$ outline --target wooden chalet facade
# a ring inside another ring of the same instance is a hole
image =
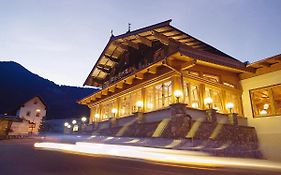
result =
[[[177,103],[185,103],[188,110],[204,110],[210,107],[217,110],[218,113],[225,114],[231,112],[238,113],[239,116],[243,116],[242,104],[241,100],[242,90],[240,83],[240,73],[251,74],[256,71],[255,69],[203,42],[170,25],[171,20],[167,21],[133,31],[117,36],[112,36],[86,80],[84,85],[99,87],[102,88],[91,95],[80,100],[79,103],[88,106],[91,110],[90,122],[98,122],[107,120],[110,118],[121,118],[133,115],[136,112],[149,113],[155,111],[160,111],[167,108],[172,104]],[[211,104],[205,101],[211,98]]]

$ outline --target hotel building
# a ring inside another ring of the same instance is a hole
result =
[[[281,55],[250,64],[244,63],[193,37],[170,25],[171,20],[156,24],[117,36],[112,35],[86,80],[84,85],[97,87],[101,88],[93,94],[80,100],[79,103],[86,105],[90,108],[90,123],[104,122],[112,118],[119,120],[134,116],[138,112],[150,121],[159,120],[172,116],[170,110],[172,104],[185,104],[187,113],[195,120],[203,117],[208,109],[215,109],[218,122],[233,123],[229,119],[229,113],[237,113],[237,125],[252,126],[256,128],[261,145],[268,157],[273,156],[272,159],[281,159],[278,155],[271,154],[269,148],[273,143],[280,151],[281,141],[281,130],[276,129],[281,122],[281,76]],[[271,132],[274,138],[268,137]],[[278,144],[275,138],[279,138]]]

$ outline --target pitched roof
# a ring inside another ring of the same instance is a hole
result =
[[[46,104],[40,96],[34,96],[32,97],[26,98],[16,105],[6,112],[7,115],[11,116],[15,116],[17,113],[17,112],[20,108],[22,106],[27,102],[31,100],[36,97],[39,98],[39,99],[47,109],[47,105]]]
[[[101,87],[103,81],[109,73],[110,69],[114,67],[118,62],[121,55],[126,51],[127,51],[128,47],[137,48],[140,43],[148,46],[155,41],[159,41],[164,44],[168,45],[170,41],[176,42],[189,48],[196,51],[200,51],[211,54],[217,56],[221,59],[223,59],[235,66],[244,69],[245,65],[240,61],[224,53],[204,42],[199,40],[184,32],[170,25],[171,19],[163,22],[146,27],[132,31],[116,36],[112,35],[106,46],[102,52],[98,60],[91,71],[83,85],[87,85]]]

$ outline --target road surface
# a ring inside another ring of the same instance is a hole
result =
[[[183,166],[185,167],[167,165],[148,162],[125,159],[95,156],[80,155],[47,150],[40,150],[33,147],[34,143],[41,140],[36,139],[20,139],[16,140],[8,140],[0,141],[0,175],[28,175],[32,174],[37,175],[124,175],[128,174],[137,175],[172,175],[185,174],[196,175],[239,174],[280,174],[280,173],[256,171],[250,170],[246,171],[246,170],[223,169],[219,168],[193,167]]]

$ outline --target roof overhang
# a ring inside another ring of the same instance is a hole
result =
[[[98,60],[91,71],[83,85],[87,85],[91,86],[102,87],[104,81],[111,70],[119,62],[119,58],[124,52],[128,51],[128,48],[138,49],[140,44],[151,46],[153,41],[159,41],[165,45],[169,45],[175,43],[185,46],[193,51],[201,51],[204,53],[209,53],[213,56],[229,60],[231,66],[238,67],[243,67],[241,62],[235,59],[213,47],[189,35],[170,25],[171,19],[163,22],[143,28],[126,33],[118,36],[112,36],[108,42],[105,48],[101,54]],[[201,53],[201,55],[195,55],[200,59],[204,60],[206,56]],[[188,49],[179,51],[185,55]],[[214,60],[215,65],[216,64],[221,62],[218,60]],[[194,53],[190,53],[187,55],[194,54]]]

